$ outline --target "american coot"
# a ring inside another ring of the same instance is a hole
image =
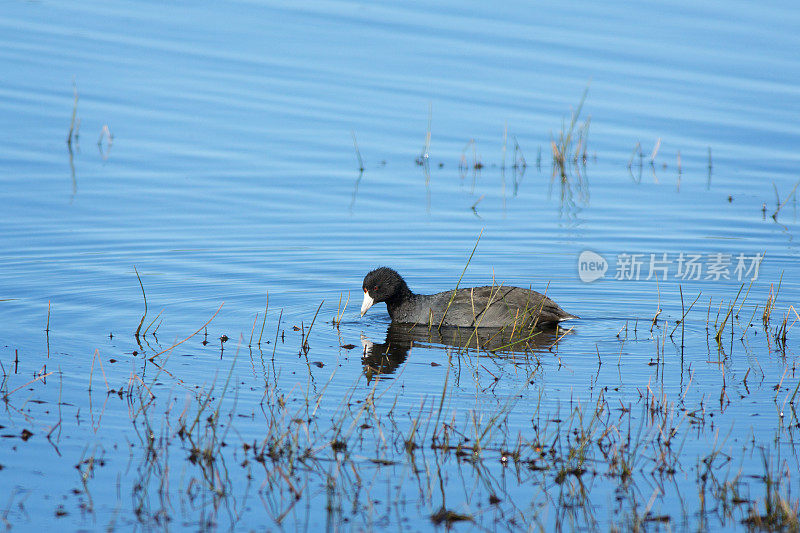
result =
[[[376,302],[386,302],[388,312],[393,322],[399,323],[470,327],[487,327],[496,328],[514,324],[514,328],[553,325],[561,321],[578,317],[562,310],[556,303],[536,291],[510,286],[487,286],[452,290],[429,295],[418,295],[411,292],[403,278],[391,268],[382,267],[369,272],[365,277],[363,283],[364,298],[361,309],[361,317]]]

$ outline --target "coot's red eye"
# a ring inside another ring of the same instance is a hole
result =
[[[374,286],[373,289],[375,291],[377,291],[379,288],[379,286]]]

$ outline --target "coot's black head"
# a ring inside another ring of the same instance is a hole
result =
[[[383,302],[388,302],[396,300],[401,300],[411,295],[407,285],[403,279],[397,272],[390,268],[386,267],[382,267],[369,272],[365,277],[362,286],[364,294],[364,298],[361,309],[361,317],[374,303]]]

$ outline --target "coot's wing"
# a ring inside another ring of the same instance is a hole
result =
[[[529,327],[534,324],[542,325],[559,321],[570,316],[551,300],[538,292],[516,287],[487,286],[457,290],[445,319],[445,323],[486,327],[500,327],[508,325],[516,325],[516,327]]]

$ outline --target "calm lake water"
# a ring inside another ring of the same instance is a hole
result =
[[[69,529],[431,529],[449,524],[459,529],[743,529],[761,524],[797,525],[800,331],[796,185],[800,179],[800,9],[792,2],[551,3],[430,3],[110,2],[53,3],[7,2],[0,11],[0,229],[0,356],[4,405],[0,437],[0,517],[9,527],[36,530],[54,523]],[[504,283],[543,291],[581,320],[516,352],[475,350],[447,336],[393,331],[382,303],[359,318],[362,276],[382,264],[395,267],[418,293],[464,286]],[[580,106],[565,167],[555,168],[551,140],[567,133]],[[581,280],[578,257],[596,264],[606,275],[590,283]]]

